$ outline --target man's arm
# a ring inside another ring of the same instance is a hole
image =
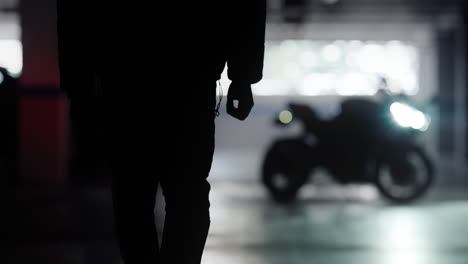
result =
[[[231,5],[229,14],[230,26],[230,37],[228,41],[228,56],[227,60],[228,72],[228,76],[230,80],[244,83],[252,84],[260,81],[262,77],[264,53],[265,37],[266,9],[266,0],[234,0]]]
[[[265,37],[266,9],[266,0],[239,0],[231,2],[229,17],[230,37],[228,43],[228,54],[227,58],[228,76],[232,82],[229,88],[227,102],[227,113],[240,120],[246,119],[250,112],[254,104],[251,85],[261,80],[263,75],[263,68]],[[233,101],[238,101],[237,107]]]

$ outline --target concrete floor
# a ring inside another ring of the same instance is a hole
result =
[[[212,224],[202,264],[268,264],[300,264],[304,263],[325,264],[355,263],[402,264],[468,264],[468,192],[465,186],[434,188],[426,197],[411,205],[392,205],[381,199],[371,186],[354,186],[345,188],[326,183],[319,186],[309,185],[302,190],[300,199],[296,204],[287,207],[277,205],[270,200],[262,186],[255,182],[243,181],[220,180],[212,182],[211,207]],[[2,225],[3,243],[3,249],[0,254],[2,264],[28,264],[32,263],[57,264],[115,264],[119,262],[113,234],[109,194],[105,188],[61,197],[34,199],[34,205],[25,201],[16,201],[17,214],[11,225]],[[157,207],[162,207],[161,199]]]
[[[204,264],[219,263],[240,263],[265,264],[288,263],[292,264],[309,263],[370,263],[393,264],[407,263],[418,264],[435,264],[468,263],[468,227],[465,220],[468,216],[468,201],[462,198],[466,194],[462,189],[431,193],[424,199],[413,205],[399,206],[389,204],[381,200],[372,188],[366,187],[340,188],[329,186],[318,188],[311,186],[303,190],[302,199],[292,207],[278,206],[265,197],[263,189],[255,185],[237,184],[229,182],[218,184],[213,190],[212,227],[204,259]]]

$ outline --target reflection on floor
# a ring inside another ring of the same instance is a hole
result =
[[[251,182],[219,181],[212,182],[212,224],[202,264],[238,264],[291,264],[314,263],[351,264],[355,263],[402,264],[466,264],[468,257],[468,193],[465,188],[435,189],[419,202],[411,205],[393,205],[381,200],[373,188],[368,186],[357,186],[345,188],[328,185],[317,187],[309,185],[302,192],[299,201],[290,207],[280,206],[272,202],[261,185]],[[4,238],[10,239],[9,243],[1,243],[8,249],[0,251],[1,264],[24,264],[36,263],[55,264],[115,264],[119,262],[112,230],[112,221],[109,194],[104,190],[96,190],[83,193],[77,193],[62,197],[22,200],[16,199],[15,218],[2,224],[1,229]]]

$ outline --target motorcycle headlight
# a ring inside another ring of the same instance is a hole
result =
[[[393,118],[397,124],[403,127],[410,127],[414,129],[424,131],[428,129],[430,122],[430,118],[422,112],[413,107],[399,102],[391,103],[390,110]]]

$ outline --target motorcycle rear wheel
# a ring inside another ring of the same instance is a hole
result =
[[[262,180],[272,198],[277,202],[287,204],[285,203],[290,203],[296,200],[299,189],[305,184],[308,176],[308,172],[294,166],[294,164],[282,155],[280,151],[276,148],[272,148],[267,154],[263,164],[262,173]]]

